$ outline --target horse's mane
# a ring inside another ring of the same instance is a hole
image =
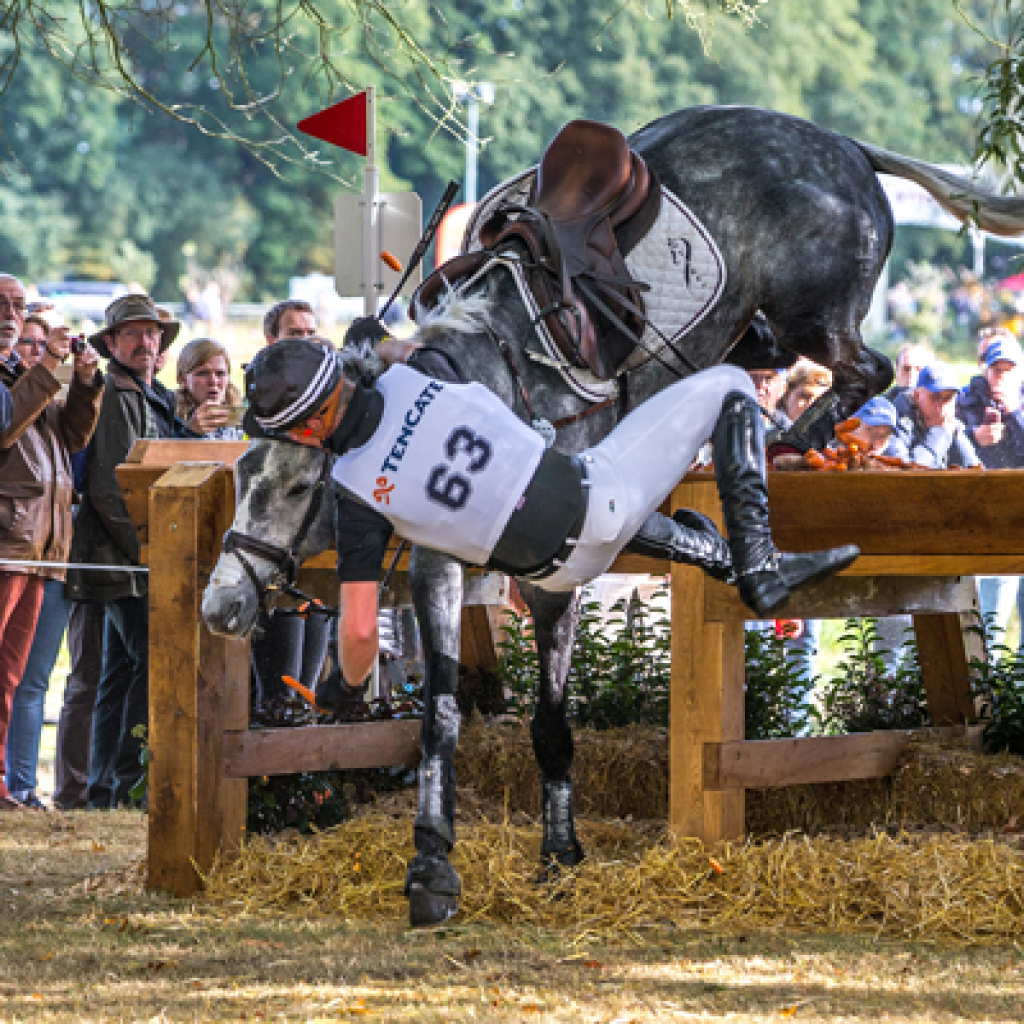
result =
[[[418,319],[418,335],[425,335],[431,332],[448,331],[467,333],[476,333],[480,331],[481,325],[489,323],[492,304],[486,293],[466,294],[453,288],[446,281],[444,289],[436,305],[432,307]]]
[[[448,332],[475,333],[480,331],[482,326],[489,323],[492,304],[486,294],[464,295],[447,284],[437,304],[419,317],[415,340],[429,343],[436,334]],[[355,381],[368,377],[374,379],[381,375],[387,368],[376,352],[375,344],[369,340],[347,345],[338,351],[345,376]]]

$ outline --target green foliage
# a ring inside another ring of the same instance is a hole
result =
[[[0,143],[8,146],[8,173],[0,185],[0,269],[35,279],[60,274],[151,279],[158,298],[177,299],[189,243],[203,268],[244,264],[239,298],[281,297],[291,275],[333,269],[332,206],[336,193],[359,185],[360,159],[299,138],[292,128],[301,117],[370,83],[379,86],[381,187],[417,190],[430,210],[449,178],[461,179],[465,162],[464,111],[449,101],[448,82],[454,77],[495,82],[497,101],[481,109],[480,187],[485,188],[535,162],[557,129],[570,117],[592,117],[632,131],[659,114],[700,103],[751,103],[811,118],[826,127],[931,160],[963,159],[974,147],[974,122],[960,107],[974,98],[971,74],[983,71],[995,50],[964,21],[951,15],[951,0],[776,0],[757,6],[758,22],[719,16],[695,33],[687,14],[735,9],[736,4],[670,3],[675,19],[630,0],[568,5],[557,0],[413,0],[399,5],[343,0],[281,8],[267,0],[246,3],[239,45],[231,51],[232,19],[242,8],[220,6],[210,22],[207,3],[120,5],[118,15],[131,49],[130,71],[144,88],[203,124],[210,136],[132,95],[82,83],[25,34],[0,112]],[[217,138],[218,119],[247,137],[247,146]],[[48,7],[77,23],[79,8],[54,0]],[[149,11],[159,29],[146,36],[132,29]],[[0,66],[15,53],[13,38],[0,36]],[[286,32],[275,32],[279,10],[288,15]]]
[[[597,601],[583,604],[569,669],[569,716],[574,725],[605,729],[639,723],[664,725],[668,718],[670,678],[670,624],[668,618],[635,597],[617,602],[603,620]],[[503,686],[512,692],[505,710],[521,719],[533,716],[539,673],[533,625],[527,614],[511,613],[500,648],[499,675]]]
[[[805,733],[810,725],[809,696],[814,684],[807,675],[804,661],[784,636],[777,634],[774,628],[745,630],[745,739],[752,740],[790,737]]]
[[[875,618],[848,619],[839,641],[846,660],[839,666],[840,674],[823,682],[820,691],[820,706],[813,711],[819,731],[826,734],[863,732],[876,730],[921,728],[930,724],[925,693],[921,677],[916,645],[910,630],[904,648],[904,655],[893,669],[887,667],[886,658],[893,653],[881,643]]]
[[[1002,634],[993,626],[991,616],[987,622],[982,622],[980,616],[972,631],[984,639],[986,655],[984,659],[972,658],[970,668],[973,692],[980,706],[982,720],[987,719],[984,730],[985,747],[992,752],[1008,751],[1024,757],[1024,655],[1019,648],[1012,650],[1004,644]]]

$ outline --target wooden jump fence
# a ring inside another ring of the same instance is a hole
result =
[[[183,895],[196,891],[219,849],[231,849],[245,834],[248,777],[417,763],[419,756],[419,722],[405,721],[249,730],[249,642],[212,636],[199,619],[202,593],[234,511],[233,463],[246,445],[226,442],[140,442],[117,472],[150,569],[149,886]],[[977,608],[972,573],[1024,573],[1024,473],[921,473],[769,474],[774,530],[780,547],[800,551],[854,541],[865,553],[847,574],[796,594],[785,614],[796,619],[912,613],[931,718],[936,725],[962,723],[975,715],[968,687],[964,618]],[[672,669],[670,727],[670,827],[710,844],[744,835],[744,789],[879,777],[892,773],[910,734],[894,733],[748,742],[743,739],[744,621],[751,616],[732,591],[695,570],[623,556],[614,571],[671,574]],[[463,615],[463,662],[494,664],[495,607],[504,601],[501,578],[475,573],[467,589],[477,594]],[[721,522],[713,479],[696,475],[675,490],[670,506],[694,508]],[[332,600],[337,591],[332,553],[306,563],[298,580],[302,589]]]

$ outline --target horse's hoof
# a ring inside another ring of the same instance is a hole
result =
[[[458,911],[457,897],[449,893],[433,892],[420,882],[410,883],[408,895],[411,926],[415,928],[439,925],[452,918]]]

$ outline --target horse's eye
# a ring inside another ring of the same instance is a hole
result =
[[[305,493],[309,490],[309,485],[304,483],[297,483],[290,488],[287,492],[287,497],[298,497]]]

